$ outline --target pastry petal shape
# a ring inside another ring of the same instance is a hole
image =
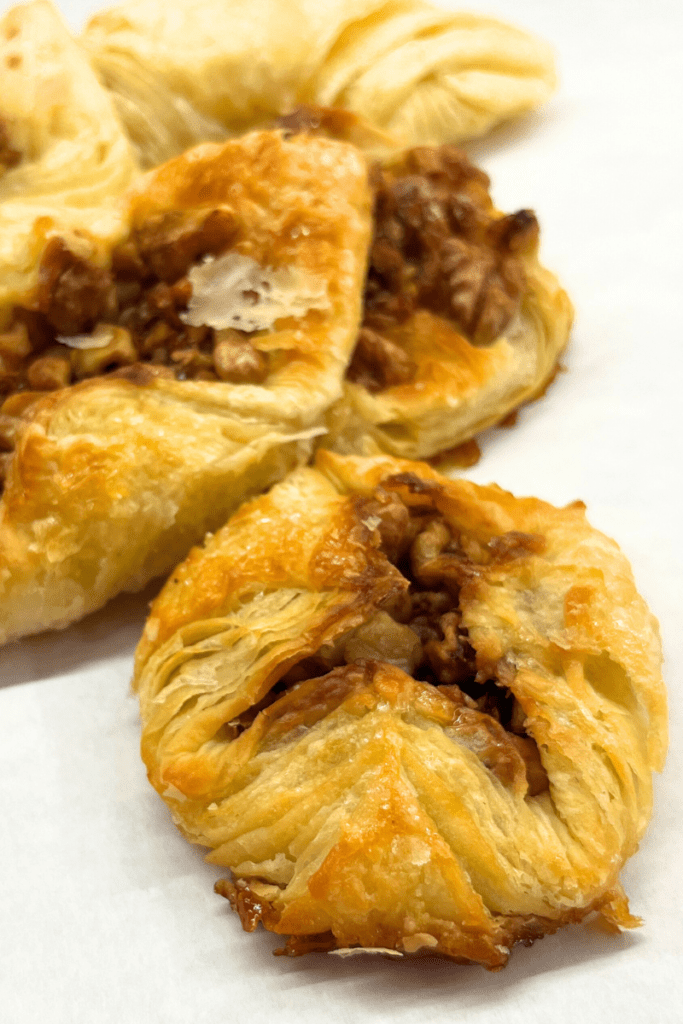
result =
[[[6,447],[7,476],[0,506],[0,640],[70,623],[123,590],[132,590],[176,564],[207,530],[219,526],[244,497],[265,488],[308,455],[323,412],[336,398],[358,329],[370,228],[370,198],[365,160],[355,148],[332,140],[300,136],[288,139],[277,131],[257,132],[223,144],[205,144],[151,173],[127,201],[125,238],[112,251],[81,235],[77,251],[68,247],[74,240],[52,239],[43,255],[38,293],[16,315],[15,327],[0,339],[17,380],[0,416],[0,434]],[[41,396],[36,387],[59,372],[79,382]],[[38,346],[38,357],[26,367],[21,345]]]
[[[571,302],[555,276],[539,262],[539,227],[533,212],[525,209],[505,216],[494,208],[489,192],[489,179],[452,146],[436,148],[418,147],[374,169],[375,215],[362,329],[346,378],[344,396],[328,413],[325,446],[341,453],[373,455],[382,451],[401,458],[431,458],[459,445],[545,391],[557,371],[559,360],[568,340],[573,317]]]
[[[74,40],[56,8],[45,0],[35,0],[7,11],[0,24],[0,202],[15,200],[52,203],[72,207],[96,207],[112,196],[125,191],[137,170],[133,151],[119,121],[112,98],[101,85],[82,47]]]
[[[320,451],[314,467],[297,469],[269,492],[240,508],[225,527],[177,568],[153,605],[137,654],[135,682],[142,715],[142,753],[150,779],[188,840],[211,848],[208,860],[231,869],[233,879],[218,884],[250,931],[259,924],[288,938],[284,951],[369,949],[403,954],[423,949],[496,969],[504,965],[515,940],[527,943],[595,910],[621,928],[635,925],[617,877],[624,862],[636,849],[651,812],[651,772],[661,768],[666,745],[666,714],[657,624],[636,589],[627,560],[614,542],[588,525],[580,501],[560,510],[534,498],[516,498],[499,488],[444,478],[426,465],[383,457],[364,459]]]
[[[549,97],[555,82],[552,53],[547,45],[519,29],[480,15],[449,13],[418,0],[336,0],[323,4],[308,0],[286,3],[281,0],[230,0],[226,2],[182,0],[166,8],[156,0],[123,3],[92,18],[82,38],[101,77],[117,98],[118,110],[146,165],[168,158],[195,142],[250,128],[306,102],[345,107],[367,118],[375,126],[395,134],[399,147],[417,144],[455,142],[483,134],[499,122],[534,107]]]
[[[84,231],[104,244],[115,244],[125,228],[117,201],[139,173],[135,154],[119,120],[111,96],[100,83],[80,45],[72,37],[57,10],[45,0],[38,0],[10,9],[0,21],[0,329],[7,321],[14,303],[21,301],[37,284],[40,257],[49,236]]]

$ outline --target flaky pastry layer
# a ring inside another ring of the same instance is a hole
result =
[[[155,575],[170,569],[207,530],[219,525],[246,495],[259,492],[308,455],[323,411],[340,395],[343,372],[353,348],[358,323],[370,227],[370,201],[365,161],[353,147],[332,140],[306,137],[283,138],[282,132],[258,132],[229,143],[204,145],[153,172],[127,201],[126,222],[131,238],[139,225],[164,223],[164,216],[222,217],[229,226],[227,265],[236,299],[218,314],[252,316],[265,306],[274,311],[253,342],[263,352],[266,375],[258,384],[166,379],[140,363],[119,375],[100,377],[45,395],[19,393],[4,404],[18,435],[0,504],[0,641],[76,620],[122,590],[137,589]],[[285,305],[267,305],[269,281],[285,281]],[[46,315],[68,317],[73,311],[67,295],[55,309],[50,295]],[[267,276],[260,295],[240,274]],[[222,267],[218,253],[196,263],[206,271]],[[59,287],[72,282],[67,269]],[[100,260],[105,270],[111,249]]]
[[[525,209],[506,216],[495,208],[489,193],[489,179],[452,146],[416,148],[386,162],[376,173],[375,217],[363,326],[341,399],[328,413],[325,446],[342,454],[374,455],[383,452],[402,458],[430,458],[465,442],[543,392],[556,373],[572,327],[572,303],[555,276],[539,262],[539,227],[533,212]]]
[[[125,228],[116,201],[140,172],[133,148],[119,120],[112,97],[98,80],[82,47],[72,37],[57,9],[45,0],[38,0],[12,8],[0,21],[0,330],[8,320],[12,306],[36,285],[41,252],[47,239],[56,234],[75,236],[84,230],[99,243],[114,244]]]
[[[561,509],[489,487],[444,478],[425,465],[380,457],[362,460],[319,451],[315,467],[298,469],[265,495],[242,507],[225,527],[177,568],[152,608],[137,655],[135,683],[142,715],[142,753],[152,782],[188,840],[210,847],[210,861],[230,868],[234,879],[220,884],[249,931],[259,924],[288,938],[286,953],[361,947],[406,953],[424,949],[495,968],[505,965],[513,941],[528,942],[598,909],[613,925],[634,926],[618,878],[623,863],[636,849],[651,812],[651,772],[661,768],[666,744],[666,716],[657,625],[636,590],[628,563],[615,543],[589,526],[580,502]]]
[[[310,0],[248,0],[178,0],[171,8],[153,0],[135,0],[94,15],[82,38],[102,79],[115,96],[119,112],[146,165],[156,164],[198,142],[245,130],[307,102],[348,108],[394,136],[400,146],[457,142],[482,134],[497,123],[545,101],[555,85],[551,48],[529,34],[498,21],[475,14],[446,12],[420,0],[335,0],[323,4]]]
[[[446,367],[436,359],[440,387],[428,387],[420,360],[413,384],[377,395],[344,381],[360,317],[369,228],[365,161],[357,150],[325,138],[262,133],[225,145],[207,143],[142,178],[113,104],[52,6],[39,0],[11,11],[2,22],[3,88],[0,104],[0,393],[9,397],[0,414],[0,641],[76,620],[123,589],[134,589],[169,567],[246,496],[270,484],[307,456],[315,436],[342,451],[388,450],[417,456],[454,445],[529,395],[557,354],[540,332],[522,345],[506,343],[481,353],[450,331]],[[299,59],[325,63],[324,100],[345,99],[367,52],[409,45],[412,33],[462,33],[459,70],[465,75],[502,33],[506,67],[533,91],[550,73],[546,59],[528,38],[504,26],[415,6],[303,11],[319,49],[301,49],[288,65],[279,34],[272,60],[288,83],[308,74]],[[247,93],[233,128],[287,109],[300,93],[279,79],[271,96],[272,73],[243,53],[239,32],[216,33],[241,65],[222,64],[237,109]],[[142,93],[154,106],[142,133],[169,128],[175,143],[155,150],[156,158],[217,134],[210,127],[216,112],[174,94],[168,82],[150,90],[145,75]],[[165,46],[182,21],[182,46],[154,56],[154,75],[164,76],[176,59],[183,64],[203,34],[193,9],[178,8],[170,21],[158,8],[137,5],[141,45],[150,57],[145,19],[163,19],[153,44]],[[199,239],[195,262],[178,286],[165,263],[168,253],[182,249],[193,230]],[[429,353],[445,324],[423,320],[399,344]],[[221,75],[194,64],[189,81],[218,97]],[[331,111],[332,120],[361,145],[367,133],[363,120]],[[120,14],[96,19],[87,40],[128,25]],[[223,243],[200,248],[209,223],[228,231]],[[230,307],[236,293],[260,305],[256,315]],[[355,68],[343,89],[330,84],[341,75],[344,52]],[[220,6],[216,18],[234,19],[238,7]],[[271,319],[264,317],[262,287],[270,290]],[[261,23],[274,32],[279,9]],[[429,122],[420,123],[419,138],[430,138]],[[124,53],[119,37],[106,52]],[[372,88],[356,106],[372,105]],[[375,125],[397,125],[373,114]]]

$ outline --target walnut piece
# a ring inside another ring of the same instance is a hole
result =
[[[451,145],[436,149],[419,148],[406,153],[401,162],[388,168],[374,167],[371,178],[375,196],[375,224],[365,296],[364,328],[381,334],[408,320],[419,309],[426,309],[446,319],[473,345],[490,345],[504,332],[516,314],[527,282],[521,257],[537,244],[538,225],[534,214],[526,209],[502,218],[494,209],[488,191],[489,179]],[[381,391],[395,383],[385,367],[392,362],[385,346],[383,355],[376,343],[374,358],[369,340],[362,330],[348,376],[372,391]],[[407,374],[409,370],[399,363],[394,374]]]
[[[347,371],[347,378],[372,392],[376,392],[408,382],[413,378],[417,365],[406,352],[397,344],[373,330],[365,327],[360,330],[351,362]]]

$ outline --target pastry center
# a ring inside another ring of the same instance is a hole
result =
[[[21,412],[42,393],[64,388],[81,380],[115,372],[143,385],[159,376],[185,380],[261,384],[270,373],[272,357],[255,348],[253,330],[243,331],[231,326],[223,329],[193,323],[187,311],[194,290],[189,276],[202,262],[220,257],[230,249],[237,231],[231,213],[218,209],[208,212],[173,212],[151,217],[114,250],[110,267],[99,267],[70,250],[61,239],[55,237],[47,244],[39,269],[39,286],[31,308],[16,307],[10,327],[0,335],[0,395],[6,399],[0,409],[0,485],[21,424]],[[259,296],[245,294],[245,305],[254,306]]]
[[[413,484],[418,480],[407,475],[390,478],[369,498],[355,498],[359,520],[374,534],[386,558],[397,567],[408,583],[407,590],[382,605],[361,625],[288,672],[266,699],[267,704],[298,682],[345,670],[353,671],[370,661],[395,665],[415,679],[435,687],[458,708],[454,732],[506,786],[514,783],[516,766],[523,767],[530,797],[548,789],[548,780],[535,741],[525,731],[525,713],[509,688],[480,665],[462,619],[460,599],[461,586],[487,566],[537,553],[544,547],[543,537],[512,532],[484,544],[453,531],[435,505],[433,492]]]

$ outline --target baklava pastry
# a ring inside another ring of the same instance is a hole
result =
[[[657,625],[635,587],[630,567],[615,543],[589,526],[580,501],[561,510],[533,498],[518,499],[496,487],[443,478],[426,465],[391,459],[343,457],[322,450],[313,468],[299,468],[265,495],[243,506],[226,526],[178,567],[154,603],[138,650],[135,681],[142,715],[142,752],[150,778],[188,840],[211,848],[208,860],[233,872],[216,889],[230,899],[247,931],[261,923],[287,939],[283,952],[371,950],[401,954],[424,950],[495,969],[505,965],[514,942],[529,942],[597,910],[617,928],[635,926],[618,879],[624,861],[636,850],[651,812],[651,772],[661,768],[666,746],[666,716]]]
[[[495,209],[489,193],[489,179],[458,150],[448,145],[434,148],[419,147],[374,168],[372,176],[374,199],[374,228],[361,329],[347,373],[343,399],[328,413],[325,446],[344,454],[388,453],[401,458],[430,458],[464,442],[539,395],[552,380],[570,333],[573,313],[571,303],[555,276],[539,263],[539,228],[534,212],[525,209],[506,216]]]
[[[117,200],[140,173],[132,146],[119,120],[111,97],[98,80],[82,48],[72,37],[55,7],[42,0],[13,8],[0,19],[0,330],[6,325],[13,304],[37,286],[40,258],[47,239],[58,234],[87,232],[96,244],[115,244],[124,228]],[[0,394],[5,371],[4,350],[0,347]]]
[[[56,8],[46,0],[34,0],[11,9],[0,19],[0,200],[48,201],[72,207],[93,207],[126,189],[137,170],[133,151],[116,114],[113,99],[101,85],[82,47],[74,40]]]
[[[308,456],[324,411],[340,395],[342,378],[357,336],[370,233],[370,198],[365,161],[354,147],[328,139],[263,131],[223,144],[204,144],[151,173],[127,201],[125,234],[113,248],[97,247],[89,236],[49,238],[41,253],[38,285],[13,310],[0,344],[5,361],[0,427],[4,489],[0,506],[0,641],[76,620],[122,590],[138,589],[154,576],[171,569],[208,530],[217,527],[246,496],[264,489]]]
[[[347,108],[396,137],[400,146],[457,142],[482,134],[501,121],[524,112],[547,99],[555,83],[552,52],[546,44],[524,32],[496,20],[475,14],[448,12],[418,0],[295,0],[181,0],[165,5],[158,0],[130,0],[93,16],[82,38],[98,72],[115,97],[119,112],[146,165],[158,163],[201,141],[252,128],[305,102]]]

